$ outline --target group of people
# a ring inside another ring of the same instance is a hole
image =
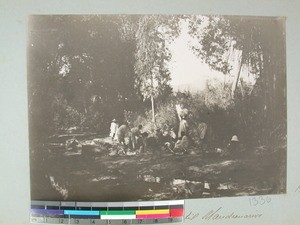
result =
[[[178,134],[176,136],[174,128],[167,129],[162,131],[162,129],[158,128],[156,129],[155,134],[148,138],[148,132],[143,132],[143,125],[140,124],[136,127],[130,128],[128,123],[126,122],[120,126],[119,126],[116,120],[117,119],[113,119],[110,126],[110,136],[113,142],[116,141],[121,144],[135,150],[139,149],[140,151],[144,150],[146,146],[152,147],[154,148],[158,148],[162,146],[167,147],[171,152],[177,151],[181,152],[186,151],[190,144],[190,141],[188,137],[188,130],[189,126],[185,117],[182,117],[180,121],[178,130]],[[129,138],[127,142],[125,140],[126,137]]]
[[[142,129],[143,127],[144,126],[140,125],[137,127],[130,128],[127,122],[126,122],[119,127],[118,123],[117,123],[116,119],[113,119],[111,123],[110,130],[110,137],[112,138],[112,142],[113,141],[117,140],[118,142],[119,143],[123,145],[130,145],[131,148],[135,149],[143,145],[142,144],[141,142],[143,137],[147,136],[147,134],[146,132],[142,133]],[[129,137],[129,143],[126,143],[125,138],[128,137]]]
[[[119,126],[116,120],[117,119],[113,119],[110,126],[110,136],[113,142],[116,141],[124,146],[128,147],[134,150],[138,150],[143,151],[147,146],[156,150],[161,149],[160,147],[166,148],[174,153],[181,153],[186,152],[189,147],[195,142],[190,136],[189,125],[187,119],[185,115],[182,116],[180,116],[180,119],[177,136],[174,129],[174,128],[168,126],[162,130],[161,128],[157,128],[154,134],[148,137],[148,132],[143,132],[143,125],[139,125],[136,127],[130,128],[129,124],[126,122],[120,126]],[[198,125],[197,129],[199,138],[200,138],[199,147],[203,148],[203,142],[205,139],[207,129],[207,125],[203,122]],[[239,144],[238,138],[235,134],[231,140],[227,147],[230,152],[236,152]],[[127,141],[124,139],[128,138]]]

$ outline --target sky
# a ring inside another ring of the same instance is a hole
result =
[[[170,49],[172,54],[172,58],[169,64],[171,75],[171,83],[172,87],[176,90],[178,86],[185,86],[185,87],[189,86],[193,89],[197,88],[201,90],[205,88],[206,82],[209,78],[215,78],[224,79],[224,75],[219,72],[211,70],[208,65],[202,62],[202,60],[193,53],[189,46],[189,42],[192,42],[192,37],[187,33],[187,29],[183,29],[179,37],[171,44]]]
[[[194,41],[194,40],[188,33],[187,23],[181,23],[181,33],[170,46],[170,50],[172,55],[172,58],[169,64],[169,68],[171,73],[171,84],[175,91],[179,88],[180,89],[189,89],[193,90],[197,89],[202,90],[206,87],[206,81],[211,78],[224,79],[224,75],[219,72],[211,70],[208,65],[203,62],[200,58],[193,53],[190,47],[190,43]]]
[[[217,81],[224,82],[224,74],[220,72],[210,69],[206,63],[202,62],[201,58],[195,55],[192,51],[189,44],[195,41],[188,33],[188,29],[186,24],[181,24],[181,33],[169,47],[172,55],[172,59],[169,63],[169,68],[171,75],[171,85],[175,91],[180,90],[188,90],[192,91],[203,90],[206,86],[206,82],[209,80],[213,80]],[[237,56],[233,56],[232,60],[232,64],[233,68],[229,76],[227,74],[226,80],[233,79],[238,69],[238,63]],[[244,68],[241,73],[241,77],[243,77],[244,81],[253,83],[254,81],[252,76],[248,76],[248,71]]]

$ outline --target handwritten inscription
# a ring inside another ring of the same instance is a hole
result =
[[[259,213],[253,214],[240,214],[235,212],[227,213],[223,213],[222,210],[224,208],[220,207],[219,208],[215,210],[211,210],[204,215],[201,219],[204,220],[208,221],[211,220],[215,220],[234,219],[257,219],[261,217],[262,217],[263,214]],[[185,216],[185,220],[193,220],[197,219],[200,215],[199,213],[191,212],[190,212]]]
[[[300,193],[300,184],[295,190],[296,193]]]
[[[200,216],[200,214],[198,213],[191,212],[186,215],[188,216],[185,216],[185,219],[188,220],[193,220]]]
[[[270,197],[266,196],[267,197],[259,196],[254,196],[256,197],[251,197],[249,198],[249,202],[250,206],[254,206],[263,205],[271,203],[271,199],[272,200]]]
[[[233,212],[227,214],[222,213],[222,207],[221,207],[216,210],[212,210],[207,213],[207,214],[202,217],[203,220],[215,220],[232,219],[256,219],[262,217],[262,215],[261,213],[253,214],[240,214]]]

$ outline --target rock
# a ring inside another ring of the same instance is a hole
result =
[[[266,155],[270,153],[270,150],[265,146],[258,146],[260,147],[256,147],[254,153],[255,155],[260,156]]]
[[[191,150],[189,154],[192,155],[197,155],[197,153],[195,151]]]
[[[151,168],[152,171],[159,170],[163,167],[162,166],[161,164],[154,164]]]
[[[51,185],[54,189],[60,193],[64,200],[66,200],[68,197],[68,191],[66,187],[65,186],[61,186],[58,182],[55,181],[54,176],[51,176],[49,177]]]
[[[204,188],[208,190],[210,189],[210,187],[209,183],[205,182],[204,184]]]
[[[78,128],[80,127],[73,126],[75,127],[71,127],[67,129],[68,134],[69,133],[72,133],[80,129]]]
[[[205,196],[210,196],[212,194],[208,192],[203,192],[202,195]]]
[[[101,176],[103,177],[94,178],[89,181],[94,182],[96,182],[108,180],[116,180],[117,178],[118,177],[110,176]]]
[[[94,137],[93,142],[97,143],[97,144],[105,142],[102,140],[104,139],[99,138],[95,138]]]
[[[198,194],[202,193],[203,189],[203,185],[204,185],[202,182],[190,181],[188,184],[190,191],[194,194]]]
[[[96,146],[96,142],[95,144],[94,140],[86,140],[81,142],[83,146],[84,145],[91,145]]]
[[[114,156],[118,154],[118,150],[116,149],[110,148],[109,151],[108,155],[110,156]]]
[[[192,166],[188,167],[188,170],[195,172],[200,172],[201,170],[199,167],[195,166]]]
[[[67,140],[65,145],[67,150],[72,150],[77,148],[81,148],[82,146],[80,142],[74,138]]]
[[[131,156],[132,155],[136,155],[138,153],[129,151],[125,154]]]
[[[139,178],[146,182],[155,183],[160,183],[161,180],[160,177],[156,177],[152,175],[140,175]]]
[[[186,181],[181,179],[174,179],[172,184],[175,186],[178,185],[185,185]]]
[[[218,153],[222,153],[224,151],[220,148],[216,148],[216,152]]]
[[[226,190],[230,189],[230,186],[227,184],[219,184],[219,187],[216,188],[219,190]]]

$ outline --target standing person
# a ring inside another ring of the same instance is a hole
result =
[[[118,128],[118,125],[116,119],[113,119],[110,126],[110,136],[112,139],[113,142],[114,140],[115,139]]]
[[[133,149],[135,149],[137,145],[137,139],[141,137],[142,134],[141,131],[143,127],[141,124],[137,127],[135,127],[131,129],[131,134],[130,136],[132,144]]]
[[[128,126],[126,122],[125,124],[121,125],[118,129],[116,133],[118,142],[121,144],[125,145],[125,136],[128,131]]]
[[[163,141],[163,133],[161,129],[159,128],[157,128],[155,133],[155,137],[156,139],[158,144],[161,144]]]
[[[183,133],[188,134],[188,124],[186,120],[186,118],[187,117],[183,116],[180,121],[178,133],[178,138],[181,138],[182,136],[182,132],[185,132]]]
[[[142,133],[140,138],[138,138],[137,142],[136,149],[138,149],[139,153],[141,153],[145,152],[147,146],[147,142],[148,134],[147,132],[144,132]]]
[[[199,123],[199,124],[197,128],[198,138],[200,149],[204,150],[205,148],[206,150],[207,140],[207,131],[208,127],[206,123],[203,122]]]

